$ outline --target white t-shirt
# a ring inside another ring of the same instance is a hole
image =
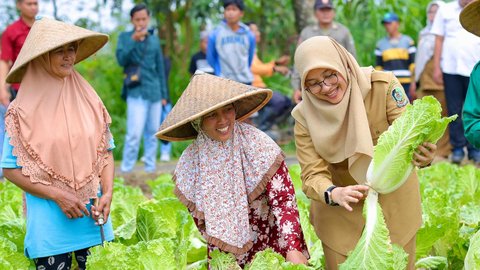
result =
[[[469,77],[471,72],[478,61],[480,61],[480,37],[478,37],[465,30],[461,25],[459,19],[459,15],[463,8],[459,5],[458,0],[456,0],[440,7],[436,15],[431,32],[436,35],[443,36],[444,40],[442,49],[441,62],[441,68],[444,73]]]

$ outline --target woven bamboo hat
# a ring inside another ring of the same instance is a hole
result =
[[[191,124],[192,121],[226,105],[233,103],[236,111],[236,119],[241,121],[260,109],[269,101],[272,96],[272,90],[258,88],[204,73],[200,73],[194,75],[187,87],[161,126],[156,136],[161,139],[171,141],[179,141],[197,138],[196,137],[198,133]]]
[[[463,27],[468,31],[478,36],[480,36],[480,0],[475,0],[471,2],[465,7],[464,8],[460,14],[460,21]]]
[[[73,25],[47,18],[44,18],[35,22],[32,27],[18,56],[5,80],[9,83],[16,83],[21,82],[29,62],[39,56],[63,45],[76,41],[80,41],[76,56],[75,63],[78,63],[96,52],[106,44],[108,40],[108,35],[92,31]]]

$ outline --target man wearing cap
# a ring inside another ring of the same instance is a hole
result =
[[[245,8],[243,0],[223,0],[224,14],[224,19],[210,34],[208,39],[207,56],[207,61],[214,69],[214,74],[218,76],[230,79],[245,84],[251,84],[253,80],[253,75],[250,68],[253,60],[255,49],[255,38],[253,34],[246,25],[241,22]]]
[[[3,148],[4,128],[4,116],[6,109],[10,102],[10,101],[14,99],[21,84],[16,83],[9,85],[6,82],[6,77],[11,67],[15,61],[23,45],[38,12],[38,0],[16,0],[16,6],[20,13],[20,18],[6,28],[2,35],[1,41],[0,66],[0,148],[0,158]],[[3,174],[0,169],[0,178]]]
[[[298,41],[297,46],[302,42],[314,36],[329,36],[333,38],[351,53],[356,58],[356,51],[353,38],[348,28],[334,20],[335,16],[335,11],[332,0],[316,0],[314,6],[314,14],[318,23],[316,24],[305,27],[301,32]],[[294,100],[298,104],[301,94],[300,89],[300,78],[297,72],[292,73],[291,85],[295,89]]]
[[[479,149],[480,147],[480,107],[477,105],[480,104],[480,60],[474,68],[470,76],[471,79],[469,85],[465,102],[463,109],[463,123],[465,127],[465,135],[469,142]],[[480,0],[474,0],[469,5],[464,8],[460,15],[460,22],[465,29],[475,35],[480,37],[480,28],[478,23],[480,22]],[[478,159],[475,163],[477,167],[480,166],[480,162]]]
[[[203,30],[200,34],[200,50],[191,57],[189,68],[189,72],[192,76],[197,70],[199,70],[206,73],[212,74],[214,73],[214,69],[208,63],[206,59],[206,54],[208,43],[208,32]]]
[[[381,21],[384,26],[387,33],[387,36],[378,41],[375,49],[376,63],[376,69],[379,70],[392,71],[402,85],[408,97],[412,102],[415,97],[414,87],[411,92],[410,90],[411,78],[414,67],[416,48],[412,38],[399,32],[400,21],[398,15],[392,12],[387,12]]]
[[[465,30],[460,23],[459,17],[464,7],[472,0],[456,0],[448,3],[440,7],[434,20],[431,32],[436,35],[434,57],[434,66],[433,77],[436,82],[440,83],[444,82],[444,88],[448,115],[452,115],[457,114],[459,117],[449,125],[450,137],[450,143],[452,146],[452,154],[451,159],[453,163],[461,164],[465,156],[464,148],[466,147],[468,151],[468,158],[476,163],[480,162],[480,151],[468,142],[465,137],[462,121],[462,112],[470,79],[470,75],[475,65],[480,59],[480,37],[474,35]],[[479,21],[474,22],[478,25]]]

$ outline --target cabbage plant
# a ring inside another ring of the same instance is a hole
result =
[[[378,202],[378,194],[388,194],[398,189],[408,178],[414,168],[412,162],[414,153],[418,146],[424,142],[436,143],[441,137],[450,122],[455,120],[457,116],[441,118],[441,105],[436,99],[430,96],[414,101],[413,105],[408,104],[404,113],[398,118],[393,123],[380,137],[377,144],[374,148],[374,155],[367,172],[367,184],[370,188],[364,204],[363,214],[366,219],[365,227],[361,237],[355,248],[349,255],[346,261],[340,265],[340,269],[405,269],[407,257],[402,248],[392,245],[381,208]]]

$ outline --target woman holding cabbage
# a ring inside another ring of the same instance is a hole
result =
[[[327,269],[335,269],[345,260],[348,253],[353,250],[361,235],[365,222],[362,216],[363,199],[369,187],[365,185],[367,170],[373,155],[373,148],[379,137],[405,109],[408,99],[401,85],[391,72],[375,71],[372,67],[361,68],[351,54],[330,37],[314,37],[303,42],[297,49],[295,55],[295,65],[301,76],[302,94],[302,102],[293,110],[292,114],[296,121],[294,130],[297,149],[297,155],[302,171],[303,192],[311,199],[310,218],[317,234],[322,242],[326,259]],[[415,252],[415,237],[422,221],[418,178],[413,172],[404,184],[395,191],[387,195],[379,195],[379,201],[383,210],[392,241],[402,247],[409,255],[408,269],[414,268]],[[436,149],[435,144],[425,142],[417,148],[413,158],[413,165],[421,167],[429,165],[433,159]]]

